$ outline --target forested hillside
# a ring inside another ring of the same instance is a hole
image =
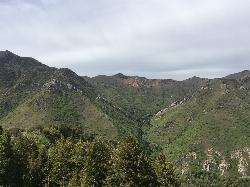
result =
[[[8,51],[3,51],[0,56],[0,124],[7,129],[17,128],[28,129],[35,127],[39,127],[63,125],[67,126],[82,127],[87,135],[100,135],[109,139],[117,138],[131,134],[139,136],[139,131],[137,123],[134,119],[129,117],[122,109],[118,108],[101,96],[94,87],[69,69],[62,69],[50,68],[31,58],[20,57]]]
[[[208,79],[195,77],[182,81],[177,81],[169,79],[149,79],[142,77],[124,75],[120,73],[113,76],[82,77],[67,69],[60,69],[49,67],[32,58],[18,56],[8,51],[1,51],[0,57],[0,185],[11,186],[145,186],[249,186],[250,164],[250,71],[245,71],[217,79]]]

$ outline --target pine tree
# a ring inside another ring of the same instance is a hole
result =
[[[13,149],[14,153],[13,160],[11,168],[12,175],[14,179],[13,180],[16,185],[34,186],[42,186],[43,179],[42,164],[39,158],[39,149],[37,145],[37,144],[33,138],[28,137],[28,134],[23,133],[19,133],[17,137],[14,138],[13,143]]]
[[[12,155],[12,151],[10,141],[10,137],[5,133],[1,127],[0,128],[0,185],[7,185],[9,181],[10,173],[10,167]]]
[[[136,139],[130,136],[122,143],[121,143],[115,151],[112,157],[112,172],[106,181],[106,186],[114,186],[141,187],[157,186],[157,182],[156,175],[150,163],[148,158],[139,144]]]
[[[108,173],[110,169],[111,149],[110,148],[109,142],[105,142],[100,140],[96,140],[90,143],[87,143],[86,148],[85,166],[80,175],[81,181],[81,185],[84,186],[103,186],[103,183],[106,178]]]
[[[165,155],[161,154],[157,157],[155,164],[155,169],[157,174],[157,178],[160,186],[165,187],[175,187],[180,186],[175,173],[175,170],[172,164],[167,162],[166,159]]]
[[[75,146],[73,141],[69,139],[66,139],[62,138],[55,143],[55,145],[50,148],[48,153],[49,161],[50,166],[49,166],[48,170],[50,171],[49,174],[50,179],[51,177],[52,182],[54,182],[62,186],[67,186],[68,183],[72,176],[75,169],[75,163],[72,159],[74,155]]]

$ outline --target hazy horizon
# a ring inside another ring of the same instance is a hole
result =
[[[81,76],[112,75],[119,73],[142,76],[149,78],[154,78],[182,80],[195,76],[207,78],[215,78],[250,69],[250,40],[248,36],[250,31],[250,2],[246,0],[217,1],[193,0],[186,2],[179,0],[174,1],[166,0],[86,0],[82,1],[50,0],[1,0],[0,5],[0,14],[1,18],[0,25],[0,49],[10,51],[21,56],[30,56],[49,66],[70,68]]]
[[[223,75],[218,76],[204,77],[198,76],[195,74],[189,77],[187,77],[183,79],[178,79],[166,77],[154,77],[154,75],[152,76],[146,76],[138,74],[132,74],[120,72],[118,72],[107,74],[98,74],[94,75],[80,74],[75,71],[69,67],[63,66],[58,67],[54,66],[51,66],[43,62],[39,61],[40,62],[43,64],[47,65],[51,67],[60,68],[66,68],[70,69],[76,73],[80,76],[84,76],[92,78],[94,77],[101,76],[114,76],[118,74],[121,74],[126,76],[143,77],[149,79],[170,79],[178,81],[181,81],[189,79],[194,77],[205,78],[211,79],[218,78],[222,78],[229,75],[242,72],[245,71],[250,71],[250,69],[244,69],[237,71],[232,71],[231,73],[227,73]],[[8,50],[0,50],[0,52],[7,51],[11,52],[12,53],[21,57],[35,58],[31,56],[23,56],[7,49]]]

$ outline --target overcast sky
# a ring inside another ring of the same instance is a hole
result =
[[[82,75],[94,76],[100,74],[110,75],[120,72],[131,75],[138,75],[153,78],[171,78],[181,80],[195,75],[203,77],[217,77],[250,68],[250,0],[244,0],[0,0],[0,50],[9,50],[21,56],[31,56],[48,65],[56,67],[67,67]]]

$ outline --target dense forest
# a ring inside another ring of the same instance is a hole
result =
[[[178,81],[167,79],[149,79],[142,77],[124,75],[120,73],[112,76],[83,77],[78,75],[69,69],[49,67],[30,57],[21,57],[8,51],[0,51],[0,186],[22,187],[51,186],[97,186],[131,187],[158,186],[249,186],[250,166],[250,119],[250,71],[248,70],[217,79],[207,79],[195,77],[182,81]]]
[[[110,141],[92,136],[87,136],[79,129],[63,126],[58,127],[40,128],[24,131],[18,129],[14,129],[7,131],[0,129],[0,186],[7,186],[85,186],[125,186],[129,187],[154,186],[242,186],[248,186],[247,179],[221,177],[215,170],[208,172],[202,171],[196,167],[191,168],[187,175],[183,176],[180,174],[173,163],[168,162],[167,155],[159,154],[154,157],[150,157],[134,137],[129,136],[120,142],[116,141]]]

